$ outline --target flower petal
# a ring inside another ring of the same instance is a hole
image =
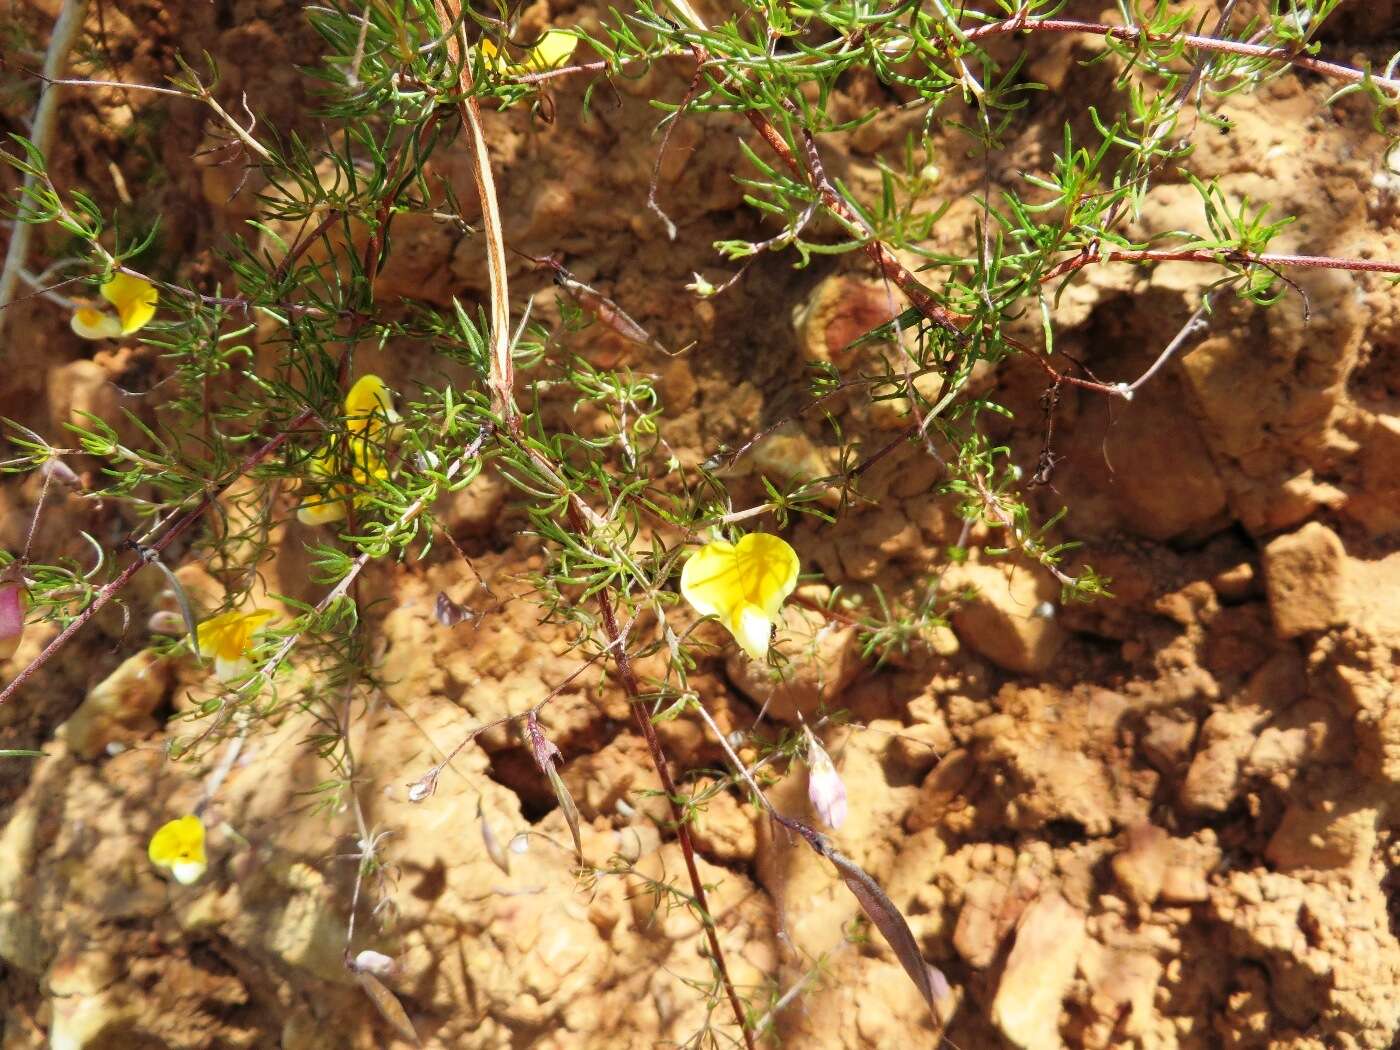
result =
[[[367,374],[359,379],[352,387],[345,400],[345,409],[348,430],[353,434],[368,432],[372,435],[378,432],[386,424],[397,422],[399,418],[392,408],[392,395],[389,389],[377,375]]]
[[[731,612],[744,598],[738,567],[734,554],[735,546],[725,541],[714,541],[697,550],[684,565],[679,586],[683,597],[703,616],[717,616],[727,620]]]
[[[537,45],[530,50],[521,64],[510,69],[511,73],[524,72],[542,72],[562,66],[570,58],[578,44],[578,38],[568,31],[557,29],[550,29],[543,36]]]
[[[190,885],[198,881],[203,875],[207,869],[207,863],[203,861],[182,861],[171,865],[170,869],[175,879],[183,885]]]
[[[799,559],[791,546],[781,538],[770,534],[756,532],[745,535],[736,545],[734,551],[739,573],[743,580],[746,599],[759,606],[770,620],[776,619],[782,604],[795,588],[800,571]]]
[[[727,625],[740,646],[753,660],[762,661],[766,656],[769,647],[773,625],[772,620],[763,610],[753,603],[744,603],[737,608],[728,621]]]
[[[0,583],[0,660],[6,660],[13,656],[22,639],[25,626],[25,595],[23,586],[17,582]]]
[[[101,295],[117,308],[120,321],[120,332],[124,335],[137,331],[150,321],[156,312],[158,293],[155,287],[147,281],[122,273],[117,273],[100,288]]]
[[[344,499],[328,496],[318,498],[298,508],[296,517],[300,523],[313,527],[340,521],[346,517],[346,508]]]
[[[234,683],[245,677],[253,671],[252,661],[245,656],[230,659],[221,655],[215,658],[215,674],[218,681],[225,684]]]
[[[122,326],[118,317],[105,311],[89,306],[83,306],[76,310],[70,321],[71,329],[82,338],[93,340],[116,338],[122,334]]]
[[[231,637],[236,628],[237,621],[241,615],[237,610],[230,610],[205,620],[196,626],[196,642],[201,656],[206,658],[230,651],[233,644]]]
[[[194,882],[202,875],[207,866],[207,859],[205,851],[205,828],[200,818],[191,814],[166,823],[153,835],[148,845],[148,857],[154,865],[171,871],[175,878],[183,884]]]

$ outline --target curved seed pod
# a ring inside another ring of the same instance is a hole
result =
[[[773,814],[779,823],[798,833],[814,851],[831,861],[871,922],[876,926],[894,951],[902,966],[925,1000],[936,1021],[943,1023],[947,1021],[946,1013],[951,1004],[951,990],[944,974],[924,960],[914,936],[902,914],[875,880],[857,864],[834,848],[824,836],[799,821]]]
[[[415,1046],[422,1044],[399,998],[373,975],[365,971],[360,971],[356,973],[356,980],[384,1019],[396,1032]]]

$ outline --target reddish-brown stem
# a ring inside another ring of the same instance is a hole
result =
[[[1194,50],[1220,54],[1229,54],[1284,63],[1330,78],[1352,83],[1362,83],[1369,75],[1361,70],[1301,54],[1289,49],[1191,34],[1173,35],[1150,33],[1136,26],[1118,26],[1102,23],[1056,19],[1012,18],[967,30],[964,34],[966,41],[973,42],[989,37],[1014,33],[1088,34],[1108,37],[1131,43],[1142,41],[1166,43],[1180,42]],[[1400,91],[1400,79],[1371,75],[1370,82],[1392,91]]]
[[[964,338],[954,315],[935,300],[931,292],[877,239],[871,237],[863,247],[884,276],[897,286],[921,314],[957,338]],[[859,217],[826,180],[818,178],[801,164],[782,136],[763,113],[750,109],[745,115],[769,146],[795,175],[808,181],[818,190],[826,208],[850,224],[860,225]]]
[[[1151,249],[1147,250],[1114,249],[1097,252],[1086,250],[1057,264],[1040,277],[1040,282],[1045,283],[1094,263],[1111,262],[1157,262],[1180,261],[1207,263],[1255,264],[1270,267],[1288,267],[1396,274],[1400,274],[1400,262],[1393,261],[1274,253],[1252,253],[1235,250],[1183,249]]]
[[[313,230],[298,239],[288,254],[279,264],[273,275],[272,284],[279,284],[298,260],[317,238],[342,216],[340,209],[331,209]]]
[[[604,628],[621,683],[629,699],[669,805],[693,894],[707,938],[713,962],[748,1050],[755,1050],[753,1035],[747,1023],[742,1003],[734,987],[718,937],[717,926],[708,904],[706,891],[696,863],[693,841],[680,804],[676,785],[670,771],[666,754],[641,698],[642,691],[619,628],[610,594],[605,587],[598,596]],[[586,531],[582,518],[571,504],[569,512],[572,527],[582,535]]]
[[[280,448],[297,429],[315,417],[314,411],[307,407],[281,431],[247,456],[225,480],[205,492],[198,503],[178,519],[147,548],[150,553],[158,554],[196,523],[230,485]],[[0,693],[0,705],[4,704],[37,672],[141,570],[151,560],[139,552],[137,558],[116,577],[99,590],[91,603],[32,660]]]

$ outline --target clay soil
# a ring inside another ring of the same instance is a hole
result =
[[[1291,274],[1299,287],[1270,310],[1223,300],[1207,331],[1129,404],[1064,389],[1055,408],[1055,471],[1033,498],[1111,581],[1112,598],[1060,608],[1057,586],[1026,565],[977,553],[946,580],[979,592],[929,644],[876,666],[849,630],[789,614],[795,680],[778,690],[738,660],[709,656],[692,679],[725,730],[749,727],[765,698],[778,720],[840,707],[851,724],[826,735],[851,797],[837,843],[885,886],[959,999],[947,1039],[962,1050],[1140,1047],[1385,1050],[1400,1034],[1400,706],[1393,660],[1400,637],[1400,296],[1385,281],[1337,271]],[[582,815],[587,859],[628,858],[635,874],[578,883],[564,820],[517,738],[503,731],[462,752],[429,803],[409,804],[405,789],[473,724],[527,708],[578,667],[566,634],[521,600],[450,630],[433,619],[439,591],[483,610],[542,560],[511,488],[489,473],[438,511],[476,569],[445,548],[408,567],[372,566],[360,592],[381,666],[382,692],[355,723],[361,799],[393,867],[367,887],[356,942],[400,959],[392,985],[429,1048],[574,1050],[683,1044],[705,1025],[708,971],[693,918],[657,904],[643,877],[683,879],[679,852],[656,822],[655,775],[616,682],[596,669],[576,679],[544,716]],[[146,645],[149,615],[170,603],[151,571],[0,713],[0,747],[43,748],[47,758],[0,762],[0,1049],[405,1048],[343,966],[356,833],[350,814],[316,810],[306,795],[325,776],[296,717],[250,742],[216,801],[212,832],[210,874],[191,889],[162,880],[144,857],[153,828],[195,803],[206,768],[168,762],[163,747],[201,672],[186,661],[126,663]],[[805,398],[803,369],[883,319],[883,293],[853,256],[794,270],[790,256],[767,257],[712,304],[684,292],[693,270],[723,279],[713,241],[772,235],[742,203],[741,121],[713,115],[680,125],[661,171],[660,199],[680,228],[674,242],[644,206],[656,144],[651,97],[679,99],[691,72],[680,62],[598,92],[585,119],[581,83],[559,82],[549,124],[522,109],[487,117],[509,243],[536,256],[555,252],[684,356],[633,361],[660,376],[666,441],[691,466],[786,415]],[[807,982],[778,1015],[770,1037],[802,1050],[937,1046],[941,1037],[879,936],[849,938],[860,912],[829,866],[761,821],[736,792],[717,795],[695,830],[734,979],[759,1002]],[[1400,187],[1359,99],[1327,107],[1328,83],[1286,75],[1251,95],[1211,102],[1230,127],[1193,126],[1190,171],[1298,220],[1274,250],[1400,259]],[[161,216],[159,254],[170,276],[196,283],[222,273],[213,249],[258,212],[258,183],[206,153],[213,131],[194,104],[104,88],[67,96],[52,170],[139,224]],[[319,43],[295,6],[259,0],[177,4],[96,3],[88,27],[108,77],[158,84],[180,54],[218,59],[221,99],[246,99],[267,127],[312,128],[305,78]],[[913,446],[885,459],[837,524],[799,523],[788,539],[828,585],[903,596],[940,567],[961,526],[934,465]],[[0,413],[59,441],[76,412],[148,414],[170,367],[151,346],[83,343],[60,308],[36,298],[14,307],[0,380]],[[1057,304],[1058,346],[1104,379],[1134,379],[1187,319],[1215,271],[1168,264],[1088,272]],[[932,246],[966,251],[980,213],[972,194],[1050,163],[1065,120],[1113,97],[1093,40],[1031,40],[1027,75],[1055,88],[1031,97],[989,172],[950,138],[937,192],[952,202]],[[377,296],[476,303],[488,295],[480,239],[428,220],[402,223]],[[997,432],[1030,474],[1045,440],[1044,372],[1013,360],[986,378],[989,392],[1013,411]],[[889,107],[856,134],[824,144],[830,166],[857,194],[878,194],[877,156],[897,156],[921,117]],[[815,420],[782,430],[732,483],[737,507],[760,492],[758,477],[830,469],[832,434]],[[63,496],[47,512],[39,557],[87,556],[80,529],[114,552],[132,524],[119,510]],[[1393,4],[1351,4],[1323,38],[1329,56],[1381,66],[1398,44]],[[1180,173],[1165,173],[1132,230],[1200,229],[1198,199]],[[320,537],[294,525],[265,569],[267,591],[316,600],[303,543]],[[421,347],[396,344],[362,359],[400,392],[434,380],[441,366]],[[662,727],[687,790],[723,763],[697,721]],[[39,489],[33,477],[0,485],[0,543],[21,548]],[[127,717],[73,719],[86,697],[118,668]],[[2,130],[21,130],[35,87],[6,71],[0,90]],[[454,144],[433,161],[475,219],[468,153]],[[848,433],[876,443],[894,433],[879,405],[842,405]],[[512,279],[545,319],[558,316],[548,279],[517,259]],[[0,15],[41,41],[57,4],[17,0]],[[487,856],[482,820],[499,840],[537,831],[506,875]],[[538,1],[525,16],[532,28],[593,17],[569,0]],[[772,792],[780,808],[806,815],[805,774],[796,768]],[[882,101],[880,85],[853,79],[833,104],[853,113]],[[212,575],[194,563],[179,570],[192,594],[217,599]],[[53,634],[33,629],[3,675],[7,681]],[[34,251],[59,256],[65,245],[41,235]]]

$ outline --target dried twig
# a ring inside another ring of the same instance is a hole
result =
[[[60,98],[59,84],[53,82],[66,68],[70,52],[81,29],[87,7],[87,0],[66,0],[53,29],[44,64],[44,77],[47,81],[34,115],[29,138],[39,154],[47,154],[54,131]],[[0,336],[4,331],[8,313],[5,308],[12,302],[16,285],[24,264],[33,227],[20,216],[14,223],[3,267],[0,271]],[[19,194],[21,200],[35,186],[36,176],[26,172]]]

